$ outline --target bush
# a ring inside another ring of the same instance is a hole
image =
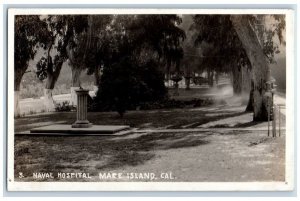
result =
[[[162,73],[157,69],[157,63],[151,60],[145,63],[141,64],[132,59],[128,57],[125,57],[118,62],[111,66],[105,67],[102,75],[100,85],[93,106],[93,110],[99,111],[100,110],[110,110],[117,111],[122,117],[126,110],[130,109],[134,109],[142,103],[155,102],[165,99],[167,92],[164,83],[164,77]]]
[[[69,101],[65,101],[61,103],[56,103],[55,106],[55,111],[60,112],[68,112],[76,109],[72,104],[71,106]]]

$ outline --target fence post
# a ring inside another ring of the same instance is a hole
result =
[[[276,106],[277,105],[273,104],[273,118],[272,127],[273,135],[271,136],[276,137]]]
[[[268,138],[270,134],[270,113],[271,109],[270,106],[271,108],[270,103],[270,99],[268,96]]]

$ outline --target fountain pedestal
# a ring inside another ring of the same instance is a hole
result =
[[[92,123],[90,123],[87,119],[87,102],[88,92],[90,91],[80,88],[76,90],[75,91],[77,95],[77,120],[72,124],[72,128],[87,128],[92,127]]]

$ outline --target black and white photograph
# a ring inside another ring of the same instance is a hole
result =
[[[294,88],[293,11],[281,9],[269,10],[254,10],[240,9],[234,10],[157,9],[8,9],[8,191],[59,191],[63,190],[86,191],[154,191],[249,190],[288,191],[294,189]]]

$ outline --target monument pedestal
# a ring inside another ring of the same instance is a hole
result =
[[[88,90],[80,88],[76,90],[77,96],[77,119],[72,125],[62,124],[56,124],[32,129],[28,132],[16,133],[19,135],[41,135],[48,136],[81,135],[124,135],[132,132],[130,126],[122,125],[92,125],[87,119],[87,104]]]
[[[88,128],[92,126],[92,125],[87,119],[87,104],[88,90],[85,90],[81,88],[77,89],[79,90],[75,90],[75,91],[77,95],[77,120],[72,124],[72,128]]]

